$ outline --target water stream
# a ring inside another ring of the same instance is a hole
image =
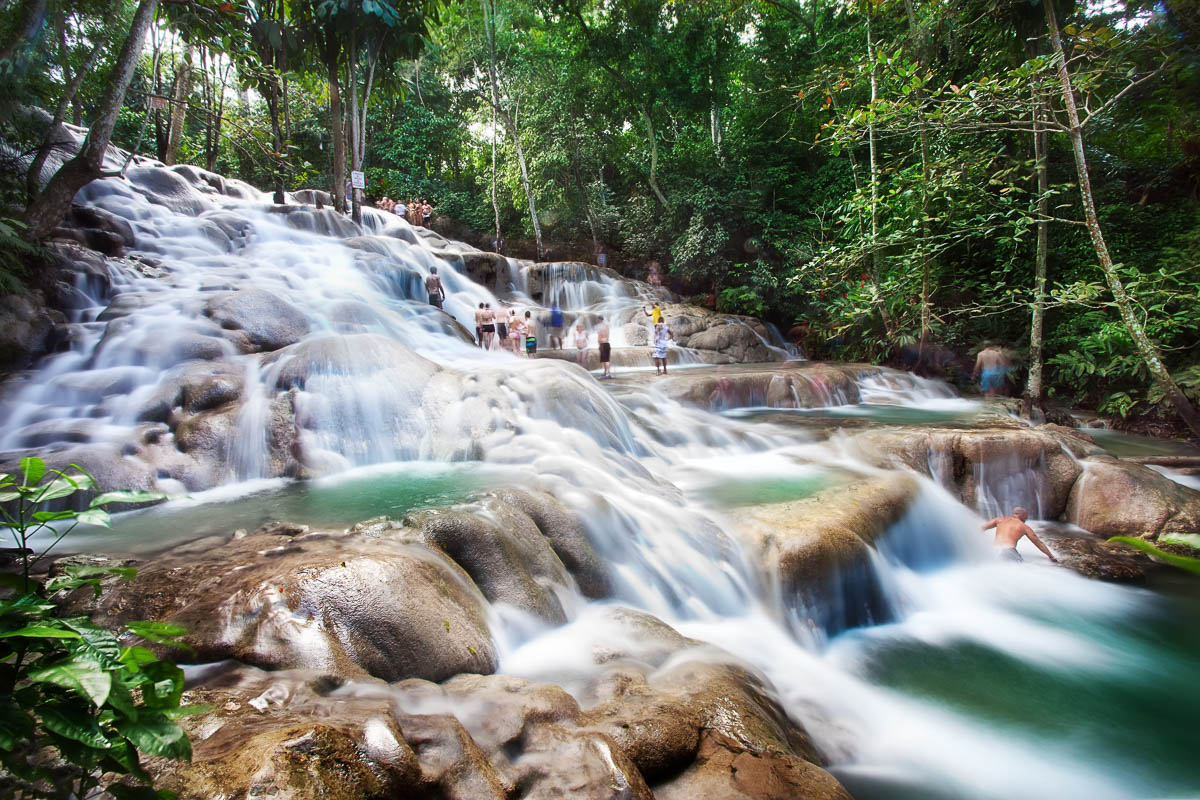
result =
[[[0,396],[0,449],[13,453],[40,446],[68,454],[110,453],[179,497],[160,507],[119,515],[113,531],[80,530],[63,545],[70,549],[142,555],[275,519],[340,528],[371,516],[460,501],[474,491],[501,486],[545,489],[577,513],[616,576],[611,598],[566,603],[569,623],[552,629],[498,608],[493,623],[504,672],[577,688],[600,668],[587,655],[616,632],[601,622],[605,609],[618,604],[648,611],[692,637],[722,648],[767,677],[787,710],[805,724],[838,776],[857,798],[1113,798],[1194,796],[1200,785],[1193,728],[1200,713],[1200,636],[1196,588],[1183,584],[1134,589],[1092,582],[1047,564],[1031,548],[1025,565],[995,564],[975,514],[926,478],[907,514],[882,537],[868,576],[886,611],[873,625],[848,628],[828,621],[829,609],[795,608],[725,529],[738,508],[799,498],[879,471],[850,457],[835,437],[781,419],[820,414],[829,425],[855,418],[877,424],[974,424],[980,408],[939,383],[893,373],[859,378],[860,404],[833,395],[823,409],[742,409],[716,414],[679,404],[646,381],[609,392],[575,364],[479,351],[448,318],[423,303],[422,279],[437,265],[449,293],[445,310],[469,332],[480,301],[536,309],[526,276],[513,281],[505,299],[468,278],[459,246],[369,209],[362,230],[332,212],[292,206],[283,214],[249,186],[146,166],[131,170],[131,181],[96,181],[79,198],[130,222],[138,245],[111,278],[111,297],[81,277],[73,343]],[[215,298],[245,287],[268,291],[295,308],[293,330],[263,332],[292,342],[269,353],[252,352],[210,312]],[[603,314],[621,322],[645,299],[641,288],[598,272],[565,268],[544,277],[543,300],[555,299],[572,316]],[[181,382],[203,375],[192,394],[224,390],[236,413],[221,414],[198,399],[184,423],[156,411]],[[1016,464],[983,481],[996,496],[1035,490]],[[614,345],[625,345],[624,330],[614,325]],[[297,482],[290,457],[310,480]],[[843,576],[850,592],[863,577]]]

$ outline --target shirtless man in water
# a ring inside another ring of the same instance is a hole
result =
[[[440,278],[437,273],[437,267],[432,267],[430,273],[425,279],[425,285],[429,298],[429,303],[442,310],[446,295],[444,288]]]
[[[1027,518],[1027,510],[1022,507],[1014,507],[1011,516],[1000,516],[989,521],[981,526],[983,531],[994,527],[996,531],[993,543],[1001,559],[1019,562],[1023,561],[1015,546],[1024,535],[1055,564],[1058,560],[1025,522]]]

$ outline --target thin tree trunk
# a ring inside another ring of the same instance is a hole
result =
[[[359,139],[358,95],[357,80],[357,44],[356,37],[351,32],[347,71],[347,89],[350,93],[350,106],[349,113],[351,128],[350,132],[351,146],[351,171],[357,171],[360,167],[360,156],[358,147]],[[355,223],[361,223],[361,211],[360,190],[352,187],[351,193],[352,201],[352,217]]]
[[[65,90],[37,153],[26,174],[26,184],[27,202],[31,202],[36,196],[41,184],[41,174],[54,144],[52,140],[54,133],[65,118],[67,108],[75,99],[81,84],[94,65],[103,47],[103,41],[98,41]]]
[[[498,252],[500,237],[500,216],[497,195],[497,109],[499,104],[497,86],[494,26],[494,17],[495,13],[494,0],[489,0],[488,5],[484,7],[486,16],[485,20],[489,46],[489,78],[492,110],[491,175],[491,197],[494,213],[494,240]]]
[[[889,312],[878,288],[878,277],[880,273],[880,260],[877,248],[878,222],[878,178],[875,130],[873,119],[874,108],[877,98],[877,76],[875,64],[875,50],[872,37],[871,18],[868,8],[866,30],[868,56],[870,67],[870,97],[871,115],[868,120],[870,211],[870,222],[871,272],[872,292],[889,340],[893,340],[893,327]]]
[[[168,128],[166,151],[163,161],[168,165],[176,164],[179,145],[181,141],[188,108],[188,103],[191,93],[191,80],[193,49],[193,44],[189,42],[185,46],[181,62],[176,72],[175,85],[172,96],[171,113]]]
[[[1033,406],[1041,403],[1044,358],[1043,337],[1048,258],[1049,206],[1049,185],[1047,161],[1047,134],[1042,125],[1042,104],[1038,89],[1034,87],[1033,112],[1034,146],[1038,191],[1037,211],[1038,215],[1035,264],[1035,294],[1031,317],[1030,358],[1027,387],[1022,404],[1022,415],[1028,419],[1032,416]]]
[[[1057,70],[1069,124],[1069,133],[1075,160],[1086,224],[1102,271],[1112,292],[1122,320],[1136,348],[1165,397],[1175,408],[1180,417],[1196,435],[1200,437],[1200,414],[1173,379],[1163,362],[1158,348],[1146,333],[1134,310],[1134,304],[1123,285],[1105,241],[1096,210],[1083,143],[1082,129],[1060,32],[1051,0],[1042,0],[1057,61]]]
[[[655,126],[646,106],[642,103],[640,111],[647,130],[647,137],[650,149],[651,162],[648,177],[648,183],[659,202],[665,208],[668,204],[667,199],[659,187],[656,179],[658,158],[658,149]]]
[[[337,61],[335,59],[327,62],[330,93],[330,126],[332,142],[333,182],[334,208],[340,213],[345,213],[347,207],[345,190],[346,170],[346,150],[344,121],[345,113],[340,88],[340,79]]]
[[[159,0],[141,0],[134,16],[129,35],[122,48],[100,106],[100,115],[91,127],[79,153],[64,165],[51,179],[46,187],[30,205],[26,214],[30,237],[36,240],[43,239],[56,227],[70,207],[71,202],[77,192],[90,181],[100,176],[103,162],[119,112],[157,8]]]
[[[538,261],[542,259],[544,251],[542,234],[537,214],[534,196],[528,174],[527,165],[519,135],[515,122],[507,112],[500,110],[499,114],[507,129],[514,144],[520,170],[522,183],[527,197],[535,238]]]
[[[929,200],[930,164],[928,137],[923,109],[924,95],[923,87],[918,86],[914,92],[917,109],[917,119],[922,171],[922,193],[921,214],[922,240],[921,251],[922,271],[920,309],[921,328],[918,359],[918,365],[923,361],[931,330],[930,279],[931,274],[930,261],[927,250],[930,239],[929,212]],[[913,0],[906,0],[906,9],[911,34],[915,36],[919,35],[913,3]],[[922,65],[927,61],[923,36],[917,43],[917,62]]]

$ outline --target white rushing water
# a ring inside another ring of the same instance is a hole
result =
[[[111,276],[114,298],[102,297],[82,278],[77,287],[92,302],[77,310],[71,349],[48,358],[0,400],[0,449],[117,447],[122,464],[147,464],[158,486],[175,492],[210,490],[141,516],[226,504],[237,491],[277,490],[289,454],[336,490],[339,473],[357,476],[401,462],[479,462],[489,484],[548,490],[579,515],[616,576],[612,598],[588,603],[569,585],[559,591],[570,622],[554,629],[510,608],[494,607],[492,623],[505,672],[578,688],[601,668],[590,655],[625,635],[604,613],[616,604],[646,611],[725,652],[688,651],[687,658],[740,658],[770,681],[786,709],[806,725],[841,777],[876,797],[908,785],[920,796],[934,786],[947,797],[1130,798],[1145,790],[1141,776],[1108,763],[1083,740],[1035,738],[1026,728],[993,724],[968,710],[882,682],[876,672],[879,655],[892,648],[970,645],[1038,669],[1135,674],[1146,665],[1105,637],[1105,620],[1153,602],[1144,594],[1086,581],[1040,565],[1002,566],[992,562],[976,516],[927,479],[907,515],[885,535],[865,575],[846,575],[840,588],[852,604],[863,590],[877,594],[880,625],[844,632],[829,609],[796,607],[722,528],[721,493],[772,486],[800,497],[843,477],[878,474],[832,442],[791,428],[684,407],[648,386],[611,395],[574,364],[481,351],[458,333],[454,322],[424,303],[423,279],[437,266],[448,293],[445,311],[470,332],[479,302],[534,309],[527,274],[514,265],[507,299],[470,280],[460,257],[465,248],[368,208],[363,231],[327,210],[269,208],[269,198],[246,186],[189,173],[142,166],[127,180],[92,183],[79,198],[131,223],[138,244]],[[289,303],[302,323],[292,345],[273,353],[245,353],[244,343],[205,312],[215,297],[252,286]],[[644,290],[598,271],[566,266],[544,276],[543,296],[574,316],[636,319]],[[859,380],[862,403],[958,412],[976,409],[943,384],[888,372]],[[220,416],[204,404],[174,428],[176,408],[155,416],[166,395],[196,372],[221,375],[236,413]],[[1021,465],[1000,465],[980,482],[987,499],[1005,503],[1036,490]],[[186,453],[179,446],[183,428],[194,429]],[[626,344],[624,328],[614,323],[614,344]],[[847,397],[829,395],[828,406],[846,406]],[[130,526],[147,537],[154,525]]]

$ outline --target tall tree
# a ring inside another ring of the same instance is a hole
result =
[[[1068,129],[1087,228],[1095,251],[1098,263],[1111,291],[1122,320],[1137,350],[1154,380],[1181,418],[1196,435],[1200,437],[1200,414],[1177,384],[1164,364],[1158,347],[1149,337],[1135,310],[1133,300],[1127,292],[1107,245],[1096,209],[1084,145],[1083,130],[1069,66],[1070,62],[1066,53],[1052,0],[1043,1],[1063,101],[1068,121]]]
[[[62,219],[68,210],[75,195],[84,185],[101,176],[104,159],[121,108],[149,30],[158,7],[158,0],[141,0],[134,15],[129,33],[122,47],[95,120],[78,154],[62,166],[26,210],[26,221],[30,237],[36,240],[44,239]]]

